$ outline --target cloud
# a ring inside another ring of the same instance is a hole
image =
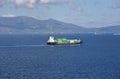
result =
[[[17,17],[15,15],[11,14],[4,14],[0,16],[1,17]]]
[[[53,4],[51,5],[56,4],[61,4],[69,2],[71,0],[0,0],[0,6],[3,6],[7,4],[11,4],[16,6],[21,7],[23,6],[27,8],[34,8],[37,4],[41,5],[39,4]]]
[[[37,3],[36,4],[37,0],[12,0],[14,4],[18,7],[23,7],[21,6],[28,8],[34,8],[35,7]]]
[[[112,4],[112,8],[116,8],[114,9],[120,8],[120,2],[116,3],[114,3]]]
[[[71,1],[73,0],[0,0],[0,6],[11,5],[15,6],[16,7],[21,7],[30,8],[31,9],[37,7],[35,6],[46,5],[48,6],[53,5],[59,5],[57,4],[61,5],[59,4],[65,4],[69,6],[67,7],[71,7],[69,8],[77,12],[78,13],[80,13],[80,9],[79,9],[77,5],[76,7],[76,4]]]
[[[0,0],[0,6],[9,5],[13,5],[19,7],[34,8],[38,0]]]
[[[40,0],[40,3],[47,4],[57,4],[66,3],[70,1],[71,0]]]

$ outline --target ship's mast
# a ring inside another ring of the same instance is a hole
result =
[[[49,23],[47,26],[49,29],[49,35],[52,36],[52,28]]]

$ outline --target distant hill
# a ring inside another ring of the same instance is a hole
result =
[[[51,32],[54,33],[92,33],[96,32],[109,33],[116,33],[120,32],[120,25],[116,26],[105,27],[101,28],[86,28],[72,24],[63,22],[56,20],[52,19],[44,20],[40,20],[30,17],[23,16],[19,16],[17,17],[0,17],[0,34],[25,34],[23,33],[28,34],[37,34],[41,33],[43,34]]]
[[[111,26],[99,28],[96,29],[97,32],[108,33],[120,33],[120,25],[114,25],[116,26]]]

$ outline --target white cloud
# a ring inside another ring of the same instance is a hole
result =
[[[40,3],[47,4],[52,4],[61,3],[65,3],[71,1],[69,0],[40,0]]]
[[[31,8],[35,8],[36,5],[42,5],[40,4],[45,5],[50,4],[47,6],[51,5],[62,4],[66,4],[67,5],[73,10],[77,12],[80,12],[79,8],[77,8],[79,7],[75,5],[72,1],[73,0],[0,0],[0,6],[9,5],[9,4],[12,5],[19,7]]]
[[[34,8],[36,3],[36,1],[34,0],[30,0],[26,2],[26,6],[29,8]]]
[[[9,4],[14,5],[20,7],[33,8],[35,8],[33,7],[37,4],[35,3],[39,0],[0,0],[0,6],[5,6],[3,5]]]
[[[5,14],[1,15],[1,17],[17,17],[15,15],[11,14]]]
[[[29,8],[34,8],[36,4],[36,0],[14,0],[16,1],[13,0],[15,5],[20,7],[23,6]]]
[[[2,6],[8,4],[13,4],[20,7],[23,6],[29,8],[34,8],[36,4],[60,4],[67,3],[71,0],[0,0],[0,6]]]

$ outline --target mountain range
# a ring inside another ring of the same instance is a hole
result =
[[[120,33],[120,25],[108,26],[109,27],[93,28],[87,28],[80,26],[69,23],[62,22],[57,20],[52,19],[44,20],[39,20],[32,17],[20,16],[16,17],[0,17],[0,34],[47,34],[51,32],[52,33],[96,33],[94,32],[99,33]]]

